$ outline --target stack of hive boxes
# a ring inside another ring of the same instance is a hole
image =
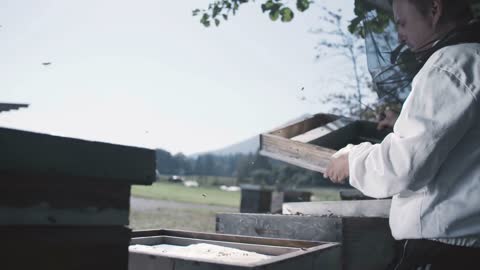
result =
[[[2,241],[0,249],[2,269],[114,269],[119,270],[128,268],[128,247],[130,239],[129,216],[130,188],[132,184],[150,185],[155,180],[155,153],[151,150],[54,136],[4,128],[0,128],[0,234]]]

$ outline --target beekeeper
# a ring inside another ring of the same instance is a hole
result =
[[[393,197],[390,212],[390,226],[394,238],[402,241],[402,248],[394,269],[416,269],[421,266],[430,269],[480,269],[480,23],[474,19],[467,0],[393,0],[394,17],[400,41],[405,43],[412,51],[426,60],[412,82],[412,89],[397,119],[392,114],[393,131],[380,144],[363,143],[340,150],[327,168],[325,176],[337,183],[343,182],[348,178],[349,183],[366,195],[377,198]]]

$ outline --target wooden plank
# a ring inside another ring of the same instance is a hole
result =
[[[306,248],[313,247],[318,244],[317,242],[325,243],[325,241],[317,241],[309,239],[305,240],[283,239],[274,238],[252,237],[247,235],[216,233],[211,233],[197,232],[178,230],[154,229],[152,230],[138,230],[132,232],[132,238],[159,236],[181,237],[186,238],[220,241],[227,241],[240,243],[283,246],[295,248]],[[218,221],[218,214],[217,219]]]
[[[340,128],[329,133],[309,143],[312,145],[316,145],[324,147],[330,149],[334,150],[338,150],[353,142],[358,134],[359,129],[358,128],[358,123],[352,121],[348,123],[346,119],[346,124]]]
[[[299,239],[304,240],[311,239],[317,241],[335,241],[341,243],[343,268],[349,270],[367,269],[376,270],[387,269],[387,267],[394,257],[395,251],[395,241],[391,235],[387,218],[367,217],[348,217],[301,215],[277,215],[243,214],[229,213],[227,214],[217,214],[217,221],[216,228],[217,232],[243,235],[258,236],[265,236],[275,238]]]
[[[280,128],[276,130],[267,133],[284,138],[291,138],[298,135],[302,134],[308,131],[336,120],[338,116],[330,114],[317,114],[312,117],[298,121],[285,127]]]
[[[68,209],[58,209],[50,207],[48,204],[41,204],[26,208],[20,208],[0,207],[0,225],[83,225],[129,225],[129,210],[113,209],[106,209],[91,207]]]
[[[85,178],[94,179],[98,181],[113,181],[112,183],[151,184],[155,179],[155,154],[153,150],[75,139],[4,128],[0,128],[0,175],[2,180],[12,177],[19,176],[34,179],[39,176],[43,176],[64,181],[79,180]]]
[[[321,216],[357,217],[373,217],[388,218],[391,204],[391,200],[362,200],[358,201],[331,201],[309,202],[283,203],[283,214],[297,214]]]
[[[279,261],[275,263],[267,265],[265,268],[258,269],[275,270],[310,269],[313,270],[323,269],[334,270],[338,270],[342,269],[341,262],[341,248],[339,247],[337,248],[332,248],[325,250],[323,250],[321,254],[316,255],[310,255],[308,254],[303,256],[302,260],[287,260]]]
[[[326,148],[294,141],[273,135],[267,134],[263,134],[260,136],[261,142],[261,149],[260,154],[295,165],[308,169],[320,172],[324,172],[331,159],[331,156],[337,151]]]
[[[260,154],[275,159],[289,163],[307,169],[323,173],[330,162],[332,154],[349,144],[358,144],[366,141],[374,143],[378,143],[382,141],[385,136],[393,130],[389,129],[378,131],[376,127],[378,123],[367,121],[359,121],[333,115],[327,115],[319,114],[314,117],[274,131],[260,135]]]
[[[135,251],[130,251],[131,269],[140,269],[135,266],[140,265],[146,269],[158,269],[159,265],[165,269],[223,269],[227,270],[242,269],[258,270],[263,269],[275,269],[277,270],[290,269],[294,266],[307,270],[313,270],[322,265],[329,265],[333,269],[340,269],[340,249],[338,243],[329,243],[310,241],[302,241],[308,244],[302,248],[291,248],[290,243],[294,241],[280,239],[244,237],[216,234],[208,234],[223,241],[207,241],[201,238],[186,238],[180,239],[176,238],[174,243],[179,243],[185,245],[192,243],[206,242],[251,251],[264,253],[274,255],[270,258],[256,263],[223,263],[208,259],[185,259],[169,256],[168,260],[161,258],[167,258],[166,256],[156,255],[150,255],[151,258],[141,255],[143,252]],[[162,241],[159,237],[151,236],[144,232],[144,237],[140,238],[132,238],[132,245],[139,242],[152,243],[156,241]],[[254,243],[245,244],[241,242],[239,243],[231,240],[247,238]],[[272,242],[276,245],[263,245]],[[152,232],[149,234],[156,234],[160,232]],[[279,253],[279,249],[284,250]]]
[[[4,195],[0,196],[0,225],[19,225],[23,224],[34,225],[128,225],[129,219],[130,185],[123,183],[113,185],[107,182],[99,182],[86,180],[79,183],[74,183],[45,179],[38,177],[34,183],[29,179],[9,178],[0,183],[0,193]]]
[[[326,123],[326,124],[313,129],[306,132],[298,135],[294,137],[290,138],[291,140],[305,143],[313,142],[320,139],[322,137],[324,137],[329,134],[345,127],[353,123],[353,120],[345,118],[340,118],[332,122]]]
[[[231,213],[226,214],[220,213],[216,215],[216,233],[233,234],[259,237],[282,238],[287,239],[319,241],[336,242],[341,242],[342,238],[342,219],[338,217],[324,217],[314,216],[292,215],[245,214]]]
[[[387,265],[391,262],[395,254],[395,242],[391,234],[388,221],[391,200],[363,200],[359,201],[344,201],[320,202],[298,203],[289,203],[283,205],[283,214],[303,213],[302,214],[324,217],[333,216],[342,218],[342,249],[344,269],[386,269]],[[381,258],[370,259],[370,254],[382,254]]]

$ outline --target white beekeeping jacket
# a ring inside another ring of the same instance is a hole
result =
[[[406,100],[393,130],[380,144],[363,143],[352,147],[349,153],[349,162],[350,184],[368,196],[380,198],[393,196],[390,214],[390,226],[395,239],[433,239],[452,244],[467,246],[480,246],[480,43],[467,43],[443,48],[433,54],[413,80],[412,91]]]

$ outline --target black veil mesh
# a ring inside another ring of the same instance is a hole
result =
[[[399,43],[395,26],[392,20],[381,30],[372,23],[377,16],[376,11],[370,12],[363,22],[364,29],[368,69],[372,77],[373,86],[378,96],[378,104],[402,104],[407,97],[411,89],[411,82],[428,58],[436,51],[444,47],[461,43],[480,42],[480,22],[478,18],[480,11],[480,3],[472,4],[474,12],[475,19],[464,25],[458,27],[446,34],[434,43],[425,44],[424,48],[415,53],[410,50],[404,45]]]
[[[408,54],[412,54],[406,47],[401,45],[398,40],[394,24],[390,22],[382,33],[368,27],[369,23],[364,23],[365,27],[365,37],[367,60],[368,69],[371,75],[374,89],[378,95],[379,103],[388,103],[401,104],[406,99],[411,88],[411,81],[414,75],[407,67],[417,64],[415,57],[408,58],[408,61],[413,61],[413,63],[407,63],[407,58]],[[398,61],[401,54],[403,57],[402,62]]]

